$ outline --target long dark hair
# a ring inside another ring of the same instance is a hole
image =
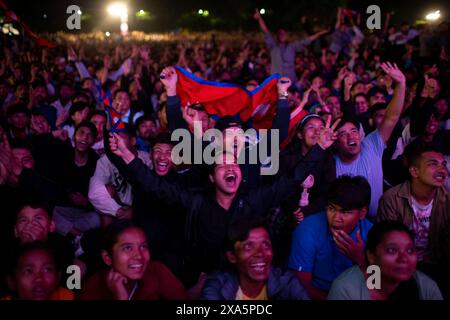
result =
[[[367,252],[375,253],[377,247],[383,240],[388,233],[396,231],[406,233],[410,238],[413,242],[415,236],[413,232],[405,225],[398,221],[385,220],[378,223],[373,226],[369,232],[367,238],[365,250],[366,252],[366,260],[368,265]],[[419,300],[419,291],[414,276],[409,279],[401,282],[396,289],[388,298],[388,300]]]
[[[119,236],[128,229],[135,228],[142,229],[131,222],[126,220],[117,219],[108,225],[103,235],[102,244],[102,249],[106,251],[110,254],[112,254],[112,248],[117,242]]]

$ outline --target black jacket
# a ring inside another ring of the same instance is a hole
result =
[[[295,187],[308,176],[319,159],[323,156],[324,152],[319,146],[315,146],[295,167],[294,174],[283,176],[270,185],[255,189],[250,192],[237,194],[229,210],[222,208],[216,201],[214,192],[204,193],[194,192],[164,178],[158,176],[143,163],[140,159],[136,158],[125,167],[127,177],[131,183],[140,185],[143,191],[156,194],[158,198],[167,203],[180,205],[187,211],[185,229],[185,233],[187,249],[185,257],[185,264],[194,280],[200,272],[209,272],[221,267],[226,249],[226,243],[228,227],[233,221],[243,217],[260,216],[266,216],[269,209],[278,205],[291,194]]]

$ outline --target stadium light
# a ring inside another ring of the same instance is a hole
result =
[[[112,16],[116,17],[120,17],[120,26],[121,34],[125,37],[128,33],[128,10],[127,6],[123,3],[114,3],[110,4],[107,8],[108,13]]]
[[[440,10],[436,10],[438,11],[432,12],[426,15],[425,19],[429,21],[435,21],[439,19],[441,15],[440,14]]]
[[[123,3],[113,3],[109,5],[107,9],[108,13],[112,16],[116,16],[121,17],[125,15],[128,15],[128,11],[127,6]]]

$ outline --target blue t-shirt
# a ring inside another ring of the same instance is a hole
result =
[[[362,176],[367,179],[371,187],[371,201],[368,214],[370,217],[374,217],[377,213],[378,202],[383,193],[383,181],[382,158],[386,145],[378,130],[376,130],[368,135],[361,141],[361,151],[357,159],[351,163],[346,163],[342,162],[339,156],[335,156],[336,164],[336,178],[345,174],[353,176]]]
[[[352,261],[342,254],[336,246],[328,224],[326,212],[319,212],[308,217],[297,226],[293,234],[290,256],[289,255],[288,267],[296,271],[308,272],[312,272],[312,282],[313,286],[323,291],[328,292],[333,281],[344,271],[353,265]],[[369,220],[364,219],[359,221],[357,225],[350,235],[352,239],[356,241],[356,232],[360,228],[360,234],[365,244],[367,236],[372,224]]]

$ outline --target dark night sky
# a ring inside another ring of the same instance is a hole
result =
[[[425,12],[438,7],[448,22],[449,6],[445,0],[430,1],[419,0],[397,1],[382,1],[364,0],[342,1],[320,0],[309,1],[275,0],[258,0],[254,1],[238,0],[209,1],[203,0],[194,1],[184,0],[129,0],[127,1],[132,8],[133,13],[142,8],[150,11],[154,18],[153,20],[144,22],[130,21],[130,28],[148,31],[173,30],[186,25],[186,17],[182,18],[183,14],[196,11],[200,8],[207,8],[211,13],[210,18],[219,18],[218,26],[227,26],[232,29],[257,30],[257,25],[251,17],[254,7],[263,7],[271,13],[265,17],[270,27],[277,27],[282,25],[294,28],[300,16],[304,14],[316,17],[322,22],[334,23],[336,8],[339,4],[358,9],[364,13],[367,6],[371,4],[379,4],[383,15],[389,11],[394,11],[393,22],[397,24],[404,20],[411,22],[424,16]],[[114,1],[106,0],[101,1],[89,0],[4,0],[4,2],[33,28],[38,31],[49,31],[64,30],[67,17],[65,10],[69,4],[78,4],[84,12],[92,15],[91,19],[82,22],[82,31],[90,31],[94,26],[103,30],[118,28],[118,22],[113,23],[106,13],[106,5]],[[47,19],[43,18],[43,13],[47,14]],[[191,14],[196,18],[195,14]]]

